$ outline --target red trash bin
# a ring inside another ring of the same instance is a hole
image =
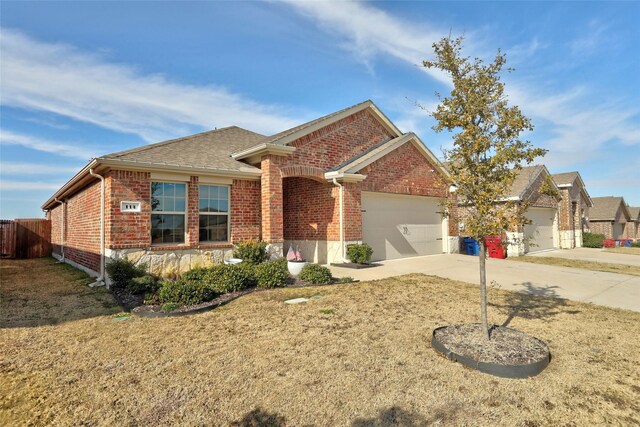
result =
[[[487,247],[488,253],[489,258],[497,258],[502,259],[507,258],[502,243],[500,236],[487,236],[485,239],[485,243]]]
[[[603,246],[606,248],[611,248],[615,247],[615,240],[613,239],[605,239],[603,242]]]

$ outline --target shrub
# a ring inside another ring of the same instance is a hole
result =
[[[161,306],[161,310],[165,312],[173,311],[174,310],[180,307],[180,305],[176,303],[166,303]]]
[[[347,247],[347,256],[352,262],[357,263],[363,264],[368,263],[371,259],[373,253],[373,249],[367,244],[348,244]]]
[[[605,237],[603,234],[597,234],[586,232],[583,235],[583,246],[591,248],[602,248]]]
[[[299,276],[300,280],[310,283],[315,284],[328,284],[332,282],[332,278],[330,270],[326,267],[320,265],[314,264],[309,264],[304,266]]]
[[[228,265],[224,265],[218,266],[213,269],[208,277],[208,282],[218,293],[228,293],[242,290],[256,285],[255,267],[253,265],[241,263],[242,264]]]
[[[127,259],[119,259],[112,261],[106,265],[106,270],[111,280],[111,287],[114,289],[123,289],[127,287],[132,279],[138,277],[143,277],[146,273],[146,265],[144,264],[137,266],[131,261]]]
[[[266,250],[267,244],[266,242],[258,241],[248,241],[244,242],[239,242],[233,253],[234,257],[241,259],[245,262],[251,264],[260,264],[268,260],[268,255]]]
[[[257,286],[261,288],[272,288],[285,286],[289,277],[286,258],[282,258],[272,261],[268,261],[257,266],[256,269]]]
[[[640,247],[640,240],[636,240],[638,241],[635,241],[631,243],[631,247]]]
[[[198,267],[190,270],[182,274],[181,278],[186,281],[201,281],[205,280],[205,278],[209,271],[209,269],[200,267]]]
[[[199,281],[186,281],[182,279],[175,281],[166,281],[161,284],[158,294],[158,299],[162,304],[173,303],[183,305],[193,305],[212,300],[218,295],[215,290],[203,282]]]
[[[158,281],[154,276],[148,274],[139,277],[135,277],[128,282],[130,283],[126,286],[130,293],[135,294],[152,293],[158,290],[159,286]]]

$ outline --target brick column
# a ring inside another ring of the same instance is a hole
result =
[[[261,212],[262,240],[269,243],[282,243],[284,240],[283,223],[283,193],[282,178],[277,163],[279,157],[272,155],[267,155],[262,158],[261,165],[262,174],[261,185]]]
[[[190,246],[198,245],[199,241],[199,181],[197,176],[191,176],[188,184],[187,193],[187,217],[186,244]]]
[[[344,239],[346,242],[353,241],[362,241],[362,224],[361,201],[361,183],[343,183],[344,211]]]

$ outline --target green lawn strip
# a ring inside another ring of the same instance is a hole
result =
[[[611,248],[605,249],[604,253],[605,252],[621,254],[634,255],[640,255],[640,248],[634,247],[619,247],[617,248]]]
[[[551,257],[539,257],[523,256],[525,257],[510,258],[511,261],[560,266],[605,272],[624,274],[640,276],[640,267],[631,265],[621,264],[605,263],[590,261]]]

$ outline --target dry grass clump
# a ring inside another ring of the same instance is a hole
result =
[[[639,255],[640,255],[640,248],[634,247],[619,247],[615,248],[608,248],[603,251],[605,252],[616,253],[620,254]]]
[[[640,266],[621,264],[606,263],[582,260],[553,257],[539,257],[523,256],[525,257],[507,258],[511,261],[518,262],[525,262],[537,264],[542,264],[559,266],[583,269],[595,271],[607,272],[640,276]]]
[[[153,319],[135,317],[117,322],[110,314],[39,327],[2,329],[0,333],[0,425],[165,425],[408,426],[437,425],[535,426],[631,425],[640,422],[640,369],[636,361],[640,348],[640,313],[580,303],[491,290],[490,320],[516,328],[547,342],[554,358],[543,374],[528,380],[501,379],[468,369],[441,357],[429,346],[432,330],[441,325],[475,322],[479,316],[479,292],[476,286],[431,276],[410,275],[378,281],[313,288],[279,289],[250,294],[216,310],[191,316]],[[284,299],[317,296],[306,304],[286,305]],[[49,266],[52,275],[61,267]]]

